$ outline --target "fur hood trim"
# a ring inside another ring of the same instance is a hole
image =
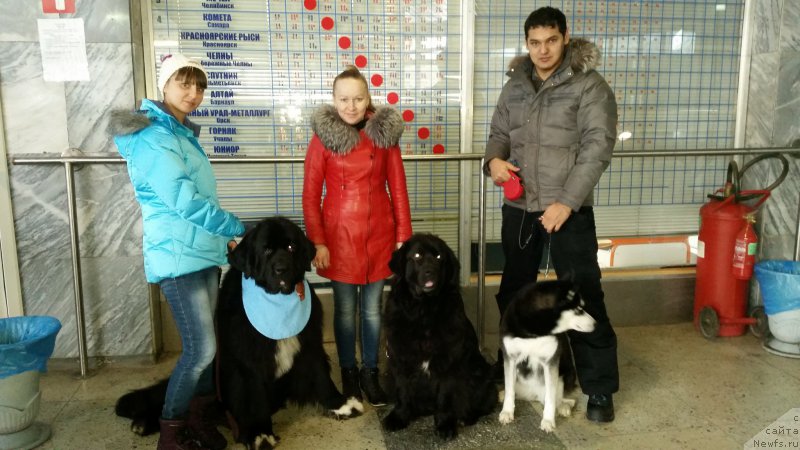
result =
[[[358,145],[360,138],[359,131],[342,120],[332,105],[323,105],[314,112],[311,119],[311,126],[313,131],[319,138],[327,149],[341,155],[345,155]],[[375,112],[370,115],[364,128],[365,133],[375,146],[382,148],[388,148],[398,145],[404,126],[401,114],[392,107],[377,107]]]
[[[177,120],[169,111],[163,102],[153,101],[147,99],[143,99],[138,111],[121,110],[111,111],[106,132],[113,136],[120,136],[133,134],[147,127],[155,122],[161,122],[174,131],[180,126]],[[186,117],[182,125],[188,129],[195,137],[199,137],[201,127],[190,120]]]
[[[107,129],[108,133],[113,136],[133,134],[147,127],[151,124],[151,120],[147,115],[140,111],[120,110],[110,112]]]
[[[570,42],[567,46],[567,55],[570,59],[570,67],[576,72],[587,72],[596,68],[600,65],[601,55],[598,47],[593,43],[583,38],[570,38]],[[508,66],[510,72],[513,72],[522,67],[526,62],[530,63],[530,56],[527,54],[517,56],[512,59]]]

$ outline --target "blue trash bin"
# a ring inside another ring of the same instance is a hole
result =
[[[800,261],[774,260],[765,260],[756,264],[754,269],[764,303],[764,308],[767,315],[771,337],[764,342],[764,349],[771,353],[794,358],[800,358]]]
[[[53,352],[57,334],[62,325],[56,318],[45,316],[25,316],[0,319],[0,449],[31,449],[46,441],[50,435],[50,429],[47,425],[33,422],[39,411],[40,400],[39,374],[46,371],[47,362]]]

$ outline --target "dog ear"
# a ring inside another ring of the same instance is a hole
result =
[[[410,239],[403,243],[400,248],[395,250],[392,254],[391,258],[389,262],[389,267],[392,272],[399,278],[404,278],[404,275],[406,263],[406,254]]]
[[[249,263],[251,250],[250,252],[249,238],[252,233],[247,232],[243,238],[233,250],[229,250],[227,257],[228,261],[232,268],[234,268],[246,274],[251,272],[250,264]]]
[[[456,286],[459,284],[460,278],[460,262],[451,248],[442,240],[440,244],[444,253],[445,261],[444,267],[448,270],[445,274],[445,278],[451,285]]]

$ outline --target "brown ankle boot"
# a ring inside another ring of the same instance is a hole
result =
[[[200,445],[200,443],[193,438],[185,420],[171,420],[163,418],[159,420],[160,424],[160,434],[157,446],[157,450],[208,450]]]
[[[216,428],[217,423],[225,419],[221,412],[221,408],[214,395],[208,396],[202,396],[193,398],[189,407],[189,417],[187,423],[195,438],[205,447],[212,450],[224,450],[227,446],[227,440]]]

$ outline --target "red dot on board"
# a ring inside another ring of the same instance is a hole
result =
[[[366,67],[367,63],[367,59],[364,55],[360,55],[355,58],[355,64],[358,68],[362,68]]]
[[[426,139],[430,136],[430,132],[428,128],[427,127],[423,127],[419,129],[417,134],[420,139]]]
[[[441,154],[445,153],[445,147],[441,144],[437,144],[433,146],[433,150],[432,148],[434,154]]]
[[[414,118],[414,112],[411,110],[404,110],[402,114],[404,121],[409,122],[413,120]]]
[[[351,44],[351,39],[345,36],[343,36],[339,38],[338,43],[339,47],[342,49],[346,49],[350,48]]]
[[[373,74],[371,78],[371,82],[373,86],[378,87],[382,85],[383,83],[383,77],[379,74]]]
[[[305,0],[304,3],[304,7],[308,10],[313,10],[316,8],[317,4],[316,0]]]
[[[399,100],[399,96],[397,93],[393,92],[392,92],[387,95],[387,102],[390,104],[396,104]]]
[[[334,26],[334,20],[330,17],[324,17],[321,21],[321,25],[323,29],[327,30],[331,30]]]

